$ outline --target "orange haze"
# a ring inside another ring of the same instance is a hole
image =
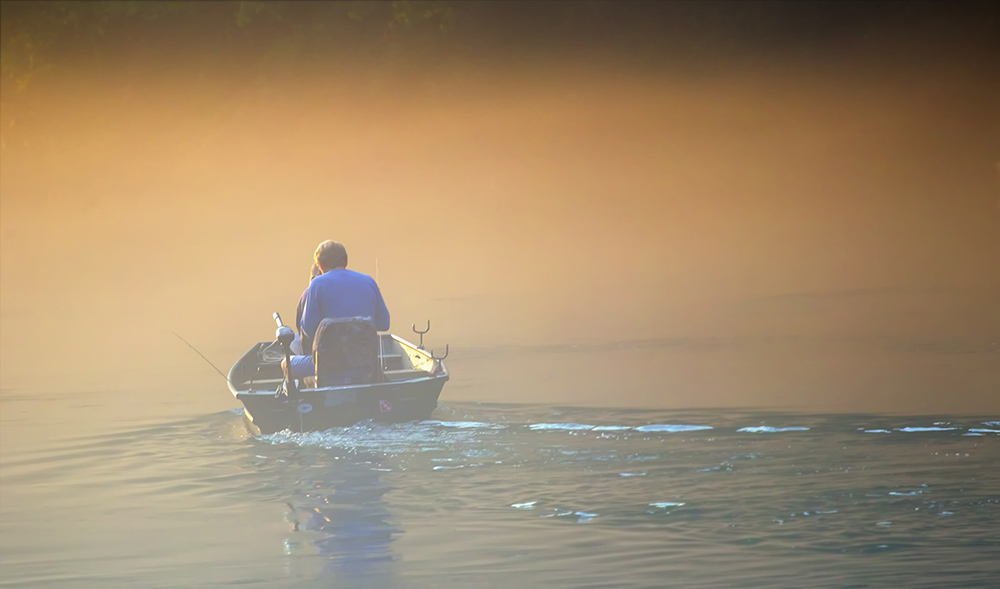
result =
[[[61,387],[165,390],[175,383],[197,384],[222,407],[235,406],[219,378],[170,333],[179,332],[224,370],[253,342],[271,338],[275,309],[291,322],[318,241],[334,238],[347,244],[352,269],[378,275],[398,334],[431,318],[430,346],[452,345],[455,378],[442,399],[550,402],[659,407],[788,405],[835,410],[1000,412],[1000,187],[996,166],[1000,133],[997,78],[968,67],[747,66],[701,72],[542,63],[491,72],[457,66],[408,76],[333,70],[239,81],[211,73],[106,74],[77,70],[37,88],[31,113],[4,131],[0,316],[3,388]],[[495,366],[482,363],[500,346],[586,345],[684,337],[715,343],[695,358],[643,352],[606,362],[573,362],[571,355],[497,356]],[[741,350],[781,340],[760,353]],[[780,371],[781,358],[804,358]],[[897,346],[912,356],[884,357]],[[580,384],[579,398],[563,389]]]

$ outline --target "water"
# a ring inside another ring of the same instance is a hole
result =
[[[238,410],[91,430],[21,445],[3,453],[0,511],[2,587],[797,587],[988,587],[1000,578],[1000,418],[799,414],[728,411],[672,411],[443,402],[431,421],[390,426],[366,424],[319,433],[250,436]],[[8,427],[36,403],[8,393],[1,408]]]

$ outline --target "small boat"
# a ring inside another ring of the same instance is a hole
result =
[[[449,379],[449,373],[443,361],[446,356],[438,357],[422,348],[423,334],[430,330],[419,331],[421,344],[416,345],[390,333],[371,333],[378,343],[377,359],[372,362],[377,368],[364,378],[351,380],[346,378],[336,383],[323,382],[320,369],[317,379],[292,379],[283,371],[281,361],[290,356],[290,345],[294,337],[292,330],[284,325],[276,312],[274,317],[278,327],[276,341],[260,342],[249,349],[232,367],[227,380],[232,393],[245,406],[245,414],[253,429],[265,434],[287,430],[299,432],[322,431],[335,427],[346,427],[365,420],[392,423],[429,419],[444,385]]]

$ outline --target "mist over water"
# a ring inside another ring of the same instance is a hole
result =
[[[213,385],[211,371],[170,334],[176,330],[224,369],[254,341],[271,338],[270,312],[292,316],[316,243],[332,237],[347,244],[352,269],[378,275],[393,317],[393,330],[406,336],[409,324],[433,320],[432,345],[452,344],[456,375],[464,374],[461,350],[496,345],[568,345],[712,337],[718,353],[691,363],[659,354],[646,367],[678,363],[694,396],[641,392],[627,383],[638,376],[611,357],[587,371],[630,392],[588,396],[587,404],[681,407],[697,404],[893,411],[995,411],[1000,323],[1000,185],[994,165],[1000,126],[995,105],[996,77],[962,64],[899,67],[845,63],[712,66],[707,70],[545,60],[491,71],[455,66],[393,74],[333,67],[243,79],[218,71],[111,72],[80,67],[39,86],[21,133],[6,132],[2,155],[3,387],[56,386],[149,386],[151,377]],[[445,391],[466,400],[566,402],[569,393],[517,378],[501,391],[478,377],[474,385]],[[775,338],[798,341],[786,353],[819,347],[806,367],[770,360],[761,346]],[[926,381],[928,372],[942,371],[955,390],[935,401],[910,385]],[[858,373],[870,373],[863,395],[837,395]],[[549,366],[555,380],[573,379],[579,368]],[[728,356],[749,358],[758,368],[742,374]],[[899,348],[935,353],[899,363]],[[717,384],[728,372],[748,384]]]

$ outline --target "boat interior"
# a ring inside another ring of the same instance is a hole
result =
[[[379,351],[382,381],[397,382],[427,377],[433,375],[437,362],[428,351],[422,350],[416,346],[389,333],[380,334]],[[272,389],[280,385],[283,381],[281,362],[284,356],[278,342],[260,342],[250,349],[233,368],[229,376],[232,386],[237,390],[260,389]]]

